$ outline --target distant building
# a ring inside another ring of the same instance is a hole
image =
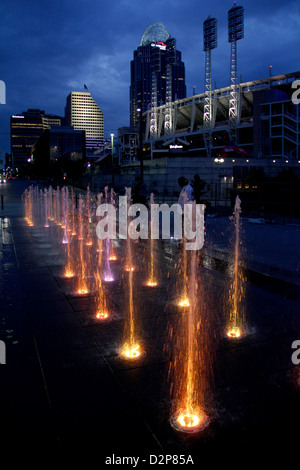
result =
[[[87,155],[93,156],[94,155],[98,153],[111,142],[110,141],[109,139],[99,138],[86,138],[86,145]]]
[[[181,52],[176,49],[176,41],[170,34],[162,23],[155,22],[148,25],[144,32],[139,46],[133,53],[134,57],[131,63],[130,107],[130,126],[135,128],[138,124],[137,108],[142,108],[143,112],[150,109],[153,98],[158,106],[166,103],[167,99],[167,66],[171,65],[171,72],[170,83],[171,93],[170,100],[182,99],[186,96],[185,73],[185,66],[181,59]],[[153,72],[156,76],[155,85],[153,81]]]
[[[63,118],[58,116],[45,114],[45,111],[38,109],[29,109],[21,114],[11,116],[11,150],[12,160],[11,162],[14,169],[20,168],[26,165],[33,145],[42,134],[44,130],[53,127],[61,126],[63,122]]]
[[[66,125],[71,126],[76,130],[84,130],[86,134],[86,139],[99,139],[104,138],[104,114],[94,100],[89,92],[81,92],[71,91],[67,98],[65,109],[65,119]]]
[[[229,115],[231,86],[212,90],[213,112],[213,119],[211,123],[212,144],[211,149],[212,162],[219,158],[230,161],[235,165],[243,161],[247,167],[254,158],[258,161],[267,159],[273,167],[278,167],[281,161],[285,167],[295,161],[297,166],[300,161],[300,107],[292,102],[291,97],[293,92],[292,83],[300,78],[300,72],[298,71],[239,84],[239,118],[237,124],[237,146],[234,146],[230,139]],[[205,93],[172,102],[172,113],[174,117],[174,127],[171,135],[166,136],[164,131],[165,105],[157,107],[157,121],[159,125],[156,139],[151,139],[150,129],[151,119],[151,110],[145,113],[146,120],[144,142],[151,144],[153,158],[180,152],[181,156],[192,156],[200,159],[208,156],[203,119],[205,100]]]
[[[71,162],[85,161],[86,157],[85,136],[85,131],[75,130],[70,126],[62,126],[60,127],[46,129],[32,147],[31,151],[32,157],[31,161],[36,164],[39,174],[46,174],[53,165],[59,166],[63,171],[63,167],[69,167]]]
[[[139,130],[136,128],[126,127],[122,127],[118,129],[118,145],[120,160],[121,165],[122,164],[130,163],[136,160],[139,147]]]

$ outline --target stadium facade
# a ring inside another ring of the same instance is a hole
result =
[[[237,135],[235,144],[231,140],[229,121],[230,97],[230,86],[212,91],[212,117],[211,124],[212,142],[211,155],[213,159],[231,157],[249,159],[265,159],[296,162],[300,159],[299,147],[300,121],[300,107],[292,102],[291,98],[294,91],[291,84],[300,78],[300,72],[295,72],[239,84],[238,89],[239,98],[238,103]],[[144,143],[151,143],[151,157],[165,156],[175,152],[186,156],[207,157],[208,153],[205,138],[204,113],[205,93],[172,102],[171,108],[173,125],[172,134],[166,139],[164,122],[165,116],[165,106],[157,107],[157,137],[153,140],[150,135],[151,111],[144,112],[145,126]]]

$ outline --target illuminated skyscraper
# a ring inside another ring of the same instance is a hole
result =
[[[131,63],[130,107],[130,126],[138,126],[138,117],[137,108],[142,108],[143,112],[151,108],[164,104],[168,101],[172,101],[186,97],[185,72],[185,66],[181,59],[181,52],[176,49],[176,41],[170,34],[162,23],[155,22],[148,25],[144,32],[139,46],[134,52],[134,57]]]
[[[11,143],[12,165],[14,169],[19,169],[24,166],[26,166],[28,158],[30,158],[30,152],[33,145],[42,134],[45,129],[48,129],[54,126],[61,126],[63,120],[64,119],[58,116],[45,114],[45,111],[38,109],[29,109],[21,114],[11,116]]]
[[[71,91],[67,98],[65,109],[65,115],[66,125],[72,126],[76,130],[85,130],[86,136],[87,139],[104,138],[104,114],[94,100],[89,92],[79,92]]]

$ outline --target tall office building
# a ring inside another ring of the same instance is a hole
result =
[[[155,99],[155,107],[165,103],[168,99],[172,101],[186,97],[185,72],[185,66],[181,59],[181,52],[176,49],[176,41],[170,34],[162,23],[155,22],[148,25],[143,34],[140,44],[133,54],[133,59],[131,63],[130,107],[130,125],[134,127],[138,125],[138,121],[137,108],[142,108],[143,112],[149,109]],[[170,74],[169,85],[167,84],[168,78],[168,74]],[[153,74],[155,74],[155,83],[154,85]],[[168,98],[168,89],[171,96]]]
[[[89,92],[79,92],[71,91],[67,98],[65,109],[65,115],[66,125],[72,126],[76,130],[85,130],[87,141],[90,139],[104,139],[104,114],[94,100]]]
[[[45,129],[48,129],[54,126],[61,126],[63,118],[58,116],[45,114],[45,111],[38,109],[29,109],[21,114],[11,116],[11,145],[12,165],[14,169],[18,169],[27,164],[27,160],[30,156],[31,149],[34,144],[42,134]]]

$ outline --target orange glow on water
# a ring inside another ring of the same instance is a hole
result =
[[[141,352],[140,345],[136,343],[131,345],[129,345],[126,343],[125,343],[122,349],[121,354],[125,357],[131,359],[135,359],[141,356],[142,350]]]
[[[108,318],[108,316],[109,316],[107,312],[103,311],[98,311],[96,314],[96,318],[99,319],[103,320]]]
[[[233,338],[237,338],[241,337],[241,329],[237,327],[232,327],[234,328],[229,329],[226,334],[228,335],[226,336]]]
[[[117,261],[117,256],[115,252],[114,242],[115,241],[111,240],[110,248],[109,259],[111,261]]]
[[[151,280],[147,281],[146,285],[149,287],[154,287],[158,285],[158,283],[153,279],[149,279]]]
[[[132,272],[136,269],[132,266],[130,266],[126,265],[125,267],[125,271],[130,272]]]
[[[187,296],[185,296],[181,298],[178,303],[178,306],[183,307],[189,307],[190,305],[190,304],[189,300]]]
[[[171,423],[174,428],[179,431],[191,433],[201,431],[207,427],[209,423],[209,417],[205,413],[200,410],[185,410],[180,409],[177,414],[174,415],[171,419]]]
[[[201,419],[197,414],[185,413],[184,414],[180,414],[177,420],[180,425],[180,426],[188,428],[193,428],[199,425]]]
[[[67,268],[69,269],[66,269],[64,275],[66,278],[70,278],[74,277],[74,273],[71,269]]]
[[[88,287],[81,287],[83,288],[79,288],[77,291],[78,294],[81,295],[87,294],[89,292],[87,288]]]

